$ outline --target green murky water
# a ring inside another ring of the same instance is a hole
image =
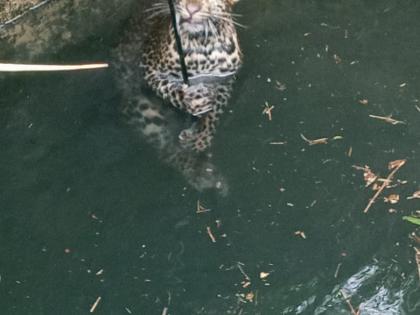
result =
[[[231,103],[232,112],[224,116],[213,147],[215,162],[229,182],[230,192],[225,198],[211,192],[199,193],[188,186],[182,176],[158,160],[153,149],[137,139],[119,119],[117,108],[120,98],[110,71],[63,74],[1,75],[0,120],[0,307],[2,314],[87,314],[97,298],[101,297],[94,314],[349,314],[349,308],[339,291],[345,291],[362,315],[420,314],[420,289],[410,234],[416,228],[400,218],[420,208],[420,201],[405,199],[419,188],[420,103],[418,99],[420,42],[418,37],[420,4],[415,1],[265,1],[241,1],[238,10],[248,28],[240,31],[245,60]],[[363,210],[374,192],[364,186],[362,173],[351,166],[368,166],[386,178],[388,161],[408,159],[395,178],[408,182],[385,192],[365,215]],[[111,43],[96,42],[68,49],[48,61],[108,60]],[[381,200],[391,193],[400,194],[400,202],[390,205]],[[310,139],[329,138],[328,144],[308,145],[300,135]],[[405,123],[394,125],[368,116],[389,116]],[[271,122],[263,112],[265,102],[274,106]],[[195,214],[199,199],[211,212]],[[206,228],[213,232],[216,242],[211,241]]]

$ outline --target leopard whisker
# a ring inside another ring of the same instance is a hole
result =
[[[216,15],[224,16],[229,17],[241,17],[244,15],[230,12],[217,12]]]
[[[205,40],[206,43],[208,39],[208,37],[209,25],[208,23],[204,25]]]
[[[233,18],[216,13],[211,16],[214,18],[214,19],[226,22],[231,23],[239,27],[246,29],[247,27],[244,25],[234,20]]]
[[[212,33],[216,38],[217,39],[219,39],[220,35],[219,37],[219,33],[217,29],[217,28],[211,19],[209,19],[208,22],[208,24],[210,28]]]
[[[152,5],[153,6],[145,10],[145,12],[152,12],[158,10],[164,9],[168,9],[169,11],[167,4],[160,3],[156,3]]]
[[[159,10],[155,10],[150,16],[149,15],[147,19],[152,19],[158,16],[165,16],[171,14],[169,13],[171,12],[166,9],[163,8]]]

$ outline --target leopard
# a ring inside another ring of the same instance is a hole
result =
[[[129,23],[121,41],[114,51],[118,85],[122,92],[123,98],[121,111],[126,121],[130,125],[157,149],[164,161],[182,172],[190,183],[199,190],[210,188],[226,190],[223,178],[211,161],[212,155],[209,151],[221,116],[228,104],[238,72],[242,65],[242,53],[240,48],[236,26],[240,25],[235,19],[237,15],[233,13],[233,7],[240,0],[175,0],[176,24],[182,44],[189,84],[183,80],[179,54],[169,8],[167,1],[154,1],[149,7],[145,4],[139,6]]]

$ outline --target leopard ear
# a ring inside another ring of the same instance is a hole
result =
[[[241,0],[228,0],[227,1],[229,4],[230,5],[232,6]]]

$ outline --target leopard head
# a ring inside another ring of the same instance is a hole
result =
[[[185,31],[192,34],[210,31],[216,32],[218,24],[225,22],[233,23],[232,10],[233,4],[239,0],[177,0],[177,17],[178,25],[181,31]]]
[[[217,33],[220,25],[225,24],[240,25],[234,21],[234,16],[232,12],[233,5],[240,0],[174,0],[176,11],[176,18],[179,29],[181,33],[188,33],[192,35],[195,35],[199,33]],[[153,12],[152,16],[161,15],[165,15],[169,16],[170,12],[167,1],[163,1],[161,0],[153,5],[151,11]]]

